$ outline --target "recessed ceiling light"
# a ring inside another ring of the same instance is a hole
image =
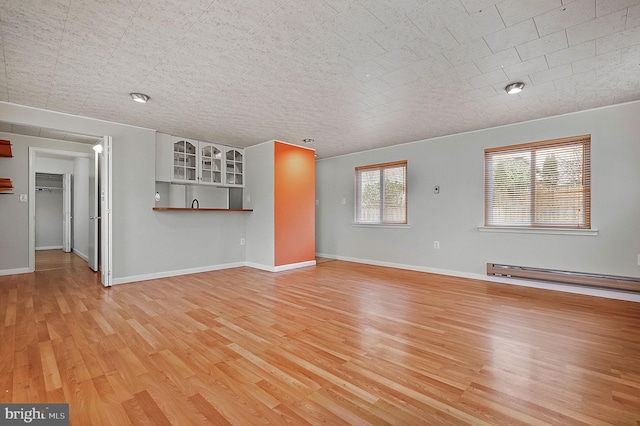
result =
[[[509,94],[516,94],[521,92],[525,86],[525,83],[521,82],[516,82],[510,84],[505,87],[505,91]]]
[[[133,100],[140,103],[145,103],[149,100],[149,96],[145,94],[139,93],[130,93],[130,95],[132,99]]]
[[[305,144],[312,143],[316,140],[310,138],[306,138],[304,139],[303,140],[303,141]]]

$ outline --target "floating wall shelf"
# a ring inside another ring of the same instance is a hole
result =
[[[0,157],[9,157],[7,158],[13,157],[10,141],[6,140],[0,140]]]
[[[12,146],[9,140],[0,140],[0,157],[4,157],[9,158],[13,157],[11,146]],[[0,178],[0,194],[13,194],[13,186],[12,182],[10,178]]]
[[[13,186],[12,182],[10,178],[0,178],[0,193],[9,193],[14,189]]]

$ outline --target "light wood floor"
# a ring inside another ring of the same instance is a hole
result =
[[[97,274],[84,267],[51,270],[29,274],[0,277],[0,402],[69,402],[71,425],[140,425],[387,424],[410,425],[475,424],[640,425],[640,304],[488,283],[337,261],[324,261],[317,266],[274,274],[246,267],[102,288]]]
[[[39,250],[35,252],[35,271],[42,271],[56,269],[61,269],[79,267],[88,267],[88,263],[76,254],[72,252],[66,253],[60,249],[54,250]]]

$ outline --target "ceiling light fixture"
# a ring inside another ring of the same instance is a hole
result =
[[[509,94],[516,94],[521,92],[525,86],[525,83],[521,82],[516,82],[510,84],[505,87],[505,91]]]
[[[130,93],[130,95],[132,99],[133,100],[140,103],[145,103],[150,99],[148,95],[140,93]]]
[[[312,143],[316,140],[310,138],[306,138],[302,140],[304,141],[303,142],[306,144]]]

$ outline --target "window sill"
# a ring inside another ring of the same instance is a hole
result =
[[[597,236],[599,231],[596,229],[568,229],[546,228],[509,227],[493,227],[480,226],[477,231],[484,232],[509,233],[541,234],[567,235],[586,236]]]
[[[410,228],[410,224],[392,224],[386,223],[382,224],[370,223],[352,223],[350,224],[354,227],[373,228],[391,228],[395,229],[400,228]]]

